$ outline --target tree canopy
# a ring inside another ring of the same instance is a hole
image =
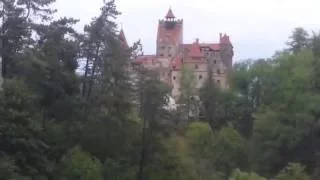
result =
[[[230,89],[223,89],[216,85],[210,70],[204,86],[200,89],[195,88],[195,72],[184,66],[180,80],[181,92],[178,110],[166,108],[171,88],[161,80],[158,73],[132,64],[132,59],[143,53],[139,41],[129,48],[119,36],[117,18],[120,13],[114,1],[104,1],[100,14],[84,27],[83,33],[73,29],[78,20],[68,17],[57,19],[52,18],[56,11],[53,7],[54,0],[2,0],[0,4],[0,43],[1,70],[0,95],[0,180],[7,180],[74,180],[133,180],[264,180],[268,179],[283,180],[319,180],[320,174],[320,34],[316,33],[310,34],[302,28],[295,28],[287,43],[288,48],[267,59],[258,59],[238,62],[234,64],[229,80]]]

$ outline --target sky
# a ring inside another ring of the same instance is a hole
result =
[[[117,9],[122,13],[117,20],[119,28],[122,26],[126,35],[127,39],[130,44],[140,39],[143,45],[145,54],[155,54],[158,19],[163,19],[170,6],[176,17],[184,20],[184,43],[190,43],[194,42],[196,38],[200,38],[200,42],[215,43],[219,41],[219,33],[228,33],[234,46],[235,55],[234,60],[239,61],[248,59],[267,58],[272,56],[276,51],[285,48],[285,44],[293,29],[297,27],[302,27],[311,32],[320,30],[320,0],[216,0],[116,0]],[[58,12],[55,17],[73,17],[81,21],[74,27],[81,32],[84,25],[89,23],[91,19],[99,14],[103,0],[56,0],[55,6]]]

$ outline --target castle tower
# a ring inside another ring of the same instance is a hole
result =
[[[180,45],[183,43],[183,20],[176,20],[176,18],[173,13],[172,9],[170,8],[167,13],[167,14],[163,20],[159,20],[158,30],[157,39],[157,47],[156,52],[158,57],[170,58],[176,56],[179,50]]]
[[[234,53],[233,50],[233,46],[228,35],[220,33],[220,45],[221,55],[221,59],[224,65],[227,69],[227,70],[231,70],[232,66]]]
[[[123,47],[124,48],[128,49],[129,47],[128,43],[125,36],[123,29],[121,28],[120,32],[119,33],[118,37],[121,43],[121,44]]]

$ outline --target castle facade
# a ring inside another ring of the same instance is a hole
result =
[[[196,88],[200,89],[203,85],[208,76],[209,68],[213,74],[213,81],[223,89],[229,88],[228,77],[232,68],[233,58],[233,46],[228,35],[220,33],[219,39],[219,43],[202,43],[198,38],[192,43],[183,43],[183,20],[177,19],[170,8],[164,19],[160,20],[159,19],[156,46],[156,54],[152,55],[143,55],[138,57],[134,60],[134,64],[144,66],[144,67],[158,72],[161,80],[169,84],[172,88],[172,97],[176,99],[180,96],[180,82],[182,67],[192,68],[196,79]]]

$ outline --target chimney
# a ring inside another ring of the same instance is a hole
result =
[[[196,38],[196,44],[199,44],[199,38]]]

